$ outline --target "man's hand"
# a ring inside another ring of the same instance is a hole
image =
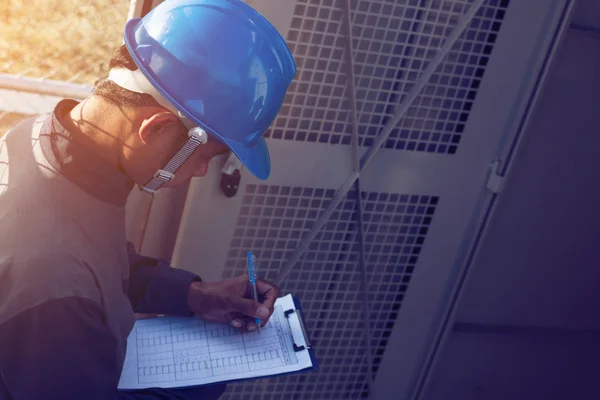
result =
[[[277,286],[258,278],[256,284],[259,302],[252,300],[251,290],[248,275],[243,275],[219,282],[192,282],[188,294],[187,300],[190,311],[198,314],[206,320],[225,323],[229,323],[234,327],[246,331],[257,329],[254,318],[261,318],[261,327],[264,326],[274,311],[274,304],[279,295],[280,291]]]

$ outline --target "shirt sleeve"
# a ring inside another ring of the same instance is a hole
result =
[[[130,267],[130,275],[129,282],[125,285],[131,303],[135,312],[142,313],[151,313],[186,316],[191,315],[187,303],[187,296],[190,284],[194,281],[200,279],[197,275],[184,270],[171,267],[167,261],[142,256],[137,253],[133,245],[129,242],[128,246]]]
[[[11,398],[21,400],[55,399],[68,400],[153,400],[218,399],[225,389],[225,385],[172,389],[153,388],[133,391],[117,391],[122,366],[117,360],[117,340],[105,324],[104,314],[101,307],[94,301],[76,297],[49,301],[22,313],[0,325],[0,398]]]
[[[93,400],[108,399],[151,399],[155,397],[118,392],[117,387],[122,367],[117,360],[117,341],[104,323],[104,314],[100,306],[92,300],[73,297],[56,300],[52,300],[24,312],[0,325],[0,376],[10,398],[23,400],[46,399],[78,400],[85,399]],[[164,397],[170,399],[176,397]]]

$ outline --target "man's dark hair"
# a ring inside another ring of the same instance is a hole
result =
[[[119,86],[108,79],[104,78],[95,82],[94,95],[101,97],[110,102],[116,105],[122,106],[126,108],[133,108],[143,106],[160,106],[150,94],[132,92]],[[132,71],[139,69],[128,52],[126,45],[122,45],[115,53],[111,59],[109,64],[109,68],[126,68]]]

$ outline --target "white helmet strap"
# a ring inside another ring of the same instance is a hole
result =
[[[169,161],[166,166],[156,172],[151,180],[147,182],[144,186],[140,186],[140,189],[152,194],[164,184],[169,182],[174,179],[175,173],[200,145],[205,144],[208,140],[208,135],[204,130],[196,126],[164,98],[147,79],[140,70],[132,71],[126,68],[116,68],[110,70],[108,79],[124,89],[138,93],[143,93],[151,95],[160,105],[179,117],[188,129],[188,139],[179,150]]]

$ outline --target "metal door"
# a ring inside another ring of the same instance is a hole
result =
[[[244,255],[250,249],[258,255],[260,276],[281,283],[282,290],[300,297],[321,368],[316,372],[231,385],[224,398],[362,398],[366,397],[410,399],[439,329],[448,300],[480,224],[483,211],[499,186],[490,171],[495,160],[503,160],[510,150],[546,57],[552,49],[569,0],[441,0],[261,1],[248,2],[272,20],[287,39],[299,68],[280,113],[269,131],[273,170],[269,181],[259,182],[244,171],[237,196],[228,199],[220,192],[219,160],[206,178],[191,182],[173,259],[174,265],[197,272],[206,280],[217,280],[245,273]]]

